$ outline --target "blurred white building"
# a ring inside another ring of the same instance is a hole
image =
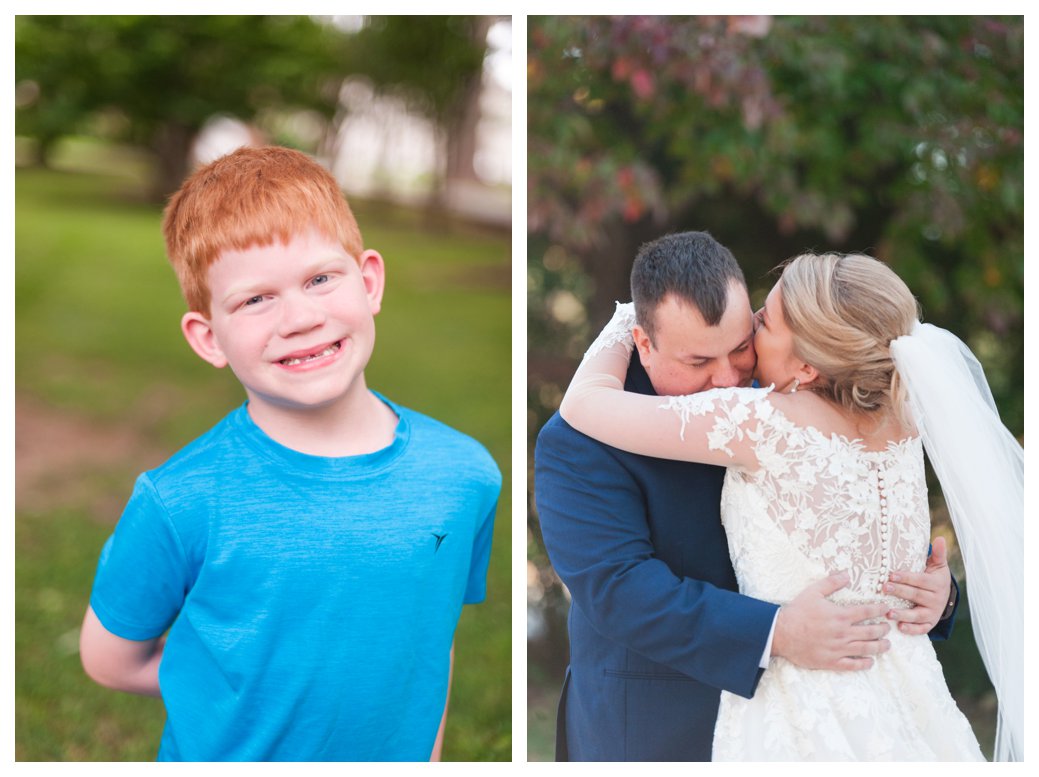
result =
[[[350,79],[344,85],[340,98],[346,112],[335,139],[331,170],[348,194],[386,198],[419,204],[426,202],[433,186],[441,177],[445,154],[437,145],[446,142],[429,119],[410,110],[404,99],[391,95],[379,95],[364,79]],[[512,146],[511,119],[511,25],[507,20],[493,24],[488,34],[488,54],[485,60],[475,128],[475,149],[473,153],[474,178],[446,178],[443,203],[450,209],[483,221],[507,224],[511,219]]]
[[[506,20],[490,26],[473,140],[472,176],[443,178],[446,139],[430,119],[410,109],[404,98],[377,93],[366,79],[352,77],[344,83],[339,96],[344,113],[331,141],[320,142],[323,127],[313,116],[302,114],[282,120],[292,134],[329,150],[323,160],[348,195],[385,199],[417,205],[427,204],[435,185],[443,179],[442,205],[465,217],[502,226],[511,223],[512,142],[511,123],[511,23]],[[204,164],[245,145],[259,145],[269,141],[258,129],[229,116],[214,117],[198,136],[193,147],[194,162]]]

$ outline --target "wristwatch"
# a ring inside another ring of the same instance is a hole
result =
[[[950,592],[950,598],[942,614],[939,619],[939,622],[946,620],[951,616],[955,608],[958,598],[958,591],[957,586],[953,585]]]

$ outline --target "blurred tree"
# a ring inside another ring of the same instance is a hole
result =
[[[705,228],[731,249],[745,270],[755,303],[774,279],[765,277],[769,269],[803,250],[865,251],[889,263],[919,296],[925,319],[955,332],[970,344],[984,364],[1004,421],[1015,434],[1023,435],[1023,141],[1024,107],[1023,18],[943,17],[529,17],[528,31],[528,450],[532,456],[537,432],[555,409],[581,353],[616,301],[629,299],[628,273],[639,244],[670,231]],[[541,568],[534,597],[550,618],[562,594]],[[545,563],[533,499],[528,500],[532,563]]]
[[[90,122],[116,138],[150,148],[157,156],[158,172],[155,195],[162,199],[178,187],[186,172],[190,143],[199,129],[213,114],[228,113],[248,122],[264,111],[306,108],[331,118],[337,103],[346,35],[336,28],[304,16],[18,16],[15,27],[16,131],[36,139],[39,159],[45,162],[50,149],[61,136],[84,130]]]
[[[431,119],[442,136],[438,146],[444,150],[443,175],[433,188],[433,206],[439,204],[445,180],[453,178],[471,179],[475,177],[473,166],[483,63],[487,47],[487,34],[495,16],[443,16],[367,16],[365,26],[359,31],[348,55],[348,71],[367,76],[378,89],[394,92],[404,97],[413,109]]]

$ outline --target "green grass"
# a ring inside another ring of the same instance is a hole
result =
[[[86,521],[79,511],[65,509],[46,514],[20,514],[16,523],[17,579],[16,623],[16,757],[20,760],[153,760],[165,715],[159,700],[108,691],[90,682],[81,670],[77,652],[78,626],[82,618],[91,577],[90,558],[102,544],[110,528]]]
[[[159,207],[143,203],[125,166],[109,173],[26,170],[16,172],[16,380],[18,395],[41,402],[59,418],[74,418],[108,427],[131,428],[143,446],[171,453],[204,431],[245,398],[230,372],[215,370],[191,353],[178,328],[184,306],[161,244]],[[427,227],[419,214],[386,207],[352,202],[367,245],[382,252],[388,269],[387,291],[377,325],[376,350],[366,375],[370,386],[398,402],[435,417],[481,440],[488,448],[504,474],[486,603],[465,609],[456,638],[456,667],[444,753],[445,760],[511,760],[511,513],[510,236]],[[75,643],[100,549],[133,485],[133,467],[115,465],[53,475],[61,486],[45,508],[16,510],[16,758],[20,760],[153,760],[164,715],[160,702],[104,690],[86,679],[79,665]]]

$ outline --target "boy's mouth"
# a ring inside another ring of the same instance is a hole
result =
[[[339,351],[342,345],[342,341],[337,341],[318,351],[306,355],[289,357],[282,359],[279,363],[285,366],[294,366],[324,357],[329,356]]]

